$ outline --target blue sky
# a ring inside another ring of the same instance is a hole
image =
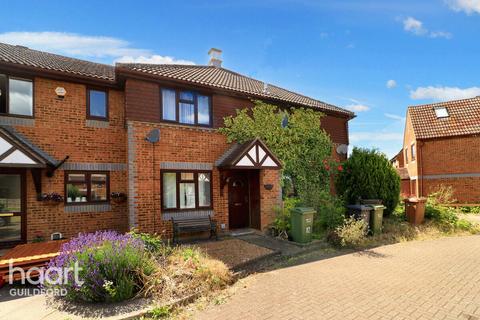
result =
[[[22,44],[33,48],[105,63],[117,61],[137,61],[163,63],[186,63],[205,64],[208,60],[207,51],[211,46],[223,49],[223,66],[249,76],[299,92],[321,100],[354,110],[358,115],[350,124],[351,145],[377,148],[392,157],[401,147],[406,106],[480,95],[480,0],[377,1],[373,0],[311,1],[249,1],[138,1],[18,1],[4,4],[0,14],[0,42]]]

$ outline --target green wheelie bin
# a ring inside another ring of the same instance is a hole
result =
[[[297,207],[292,209],[291,214],[291,234],[294,241],[300,243],[306,243],[311,241],[312,237],[313,219],[315,211],[313,208],[303,207]]]

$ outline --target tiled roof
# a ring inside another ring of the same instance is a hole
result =
[[[68,74],[108,81],[115,81],[115,69],[113,66],[86,61],[62,56],[30,49],[22,46],[12,45],[0,43],[0,63],[9,63],[51,71],[63,72]]]
[[[315,108],[325,111],[331,111],[343,114],[350,117],[354,116],[353,112],[338,107],[327,103],[304,96],[270,84],[267,85],[266,91],[264,82],[233,72],[224,68],[211,66],[189,65],[141,64],[119,63],[117,67],[132,71],[138,72],[169,79],[179,80],[202,85],[234,91],[251,95],[256,97],[283,101],[284,102],[297,104]]]
[[[412,106],[408,108],[415,135],[417,139],[423,139],[465,135],[476,134],[480,134],[480,96],[475,98],[451,101],[425,105],[416,106]],[[440,107],[444,107],[448,110],[449,117],[441,118],[437,118],[434,109]]]

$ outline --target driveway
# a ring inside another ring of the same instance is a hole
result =
[[[309,257],[316,261],[255,275],[248,280],[246,286],[238,289],[235,294],[222,305],[209,307],[205,310],[193,315],[194,319],[354,319],[480,319],[480,236],[443,238],[435,240],[411,242],[386,246],[365,252],[353,253],[322,260],[314,256]]]

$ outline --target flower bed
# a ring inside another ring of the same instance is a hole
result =
[[[168,302],[222,288],[232,282],[232,275],[228,268],[222,262],[210,258],[195,247],[179,247],[173,248],[164,244],[158,237],[133,232],[126,234],[120,234],[114,231],[101,231],[94,233],[82,234],[66,243],[62,246],[60,254],[49,263],[49,278],[45,277],[43,286],[63,293],[59,297],[74,302],[117,302],[141,296],[146,297],[154,297],[157,301]],[[79,272],[69,272],[65,278],[65,269]]]
[[[143,276],[152,274],[155,268],[153,259],[147,253],[143,242],[129,235],[119,234],[113,231],[104,231],[88,234],[82,234],[62,246],[60,255],[52,260],[49,264],[49,268],[57,268],[52,270],[63,270],[67,268],[78,269],[78,278],[74,279],[74,273],[69,273],[67,279],[62,279],[62,274],[58,271],[53,271],[50,284],[45,282],[45,286],[65,290],[67,299],[74,301],[99,302],[120,301],[132,298],[143,289]],[[58,283],[61,279],[63,283]]]

